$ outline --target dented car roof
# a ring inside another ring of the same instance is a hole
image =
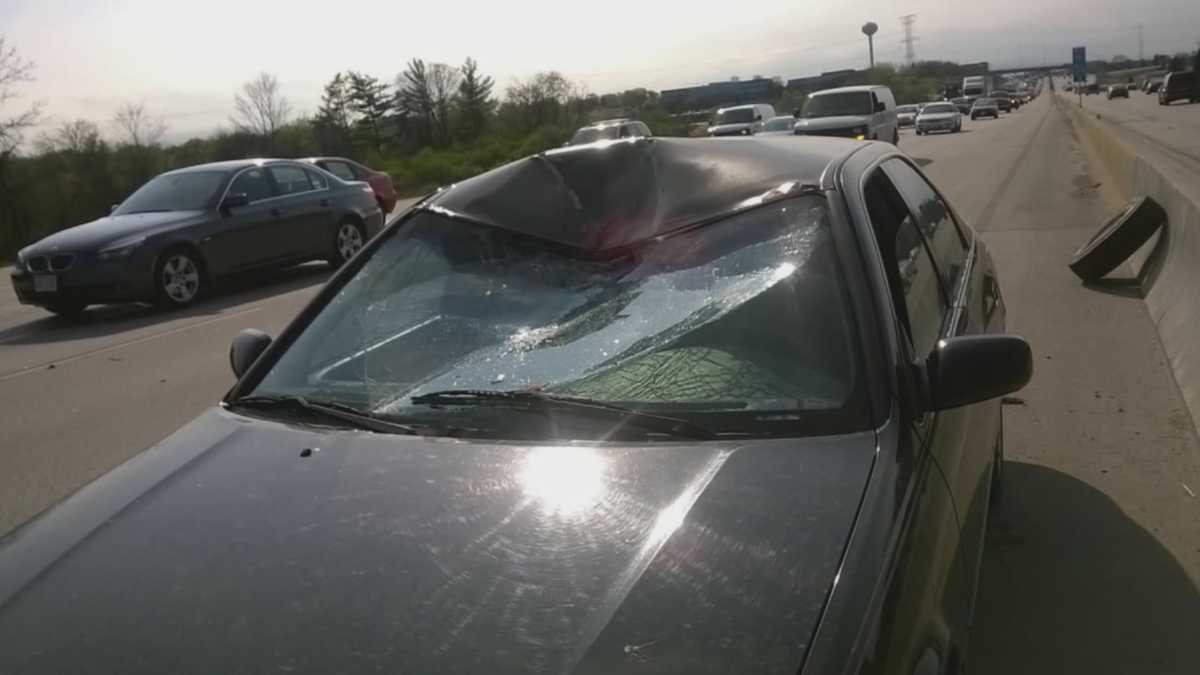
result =
[[[592,252],[622,249],[683,227],[733,213],[794,194],[828,187],[825,172],[864,144],[846,139],[780,137],[776,138],[687,139],[656,138],[607,141],[557,149],[517,161],[446,188],[423,203],[420,207]]]

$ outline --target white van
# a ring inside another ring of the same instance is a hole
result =
[[[889,87],[881,85],[862,85],[819,91],[809,95],[802,109],[793,132],[798,135],[811,135],[849,137],[859,140],[880,140],[898,144],[899,132],[895,99]]]
[[[711,123],[707,130],[708,136],[752,135],[761,130],[764,122],[776,116],[774,108],[771,104],[747,104],[718,109],[714,115]]]

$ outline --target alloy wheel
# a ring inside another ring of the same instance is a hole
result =
[[[163,265],[160,278],[161,289],[172,302],[179,305],[186,304],[194,299],[200,289],[200,271],[195,261],[188,254],[178,253],[170,256]]]
[[[359,228],[354,223],[343,223],[338,230],[337,239],[337,247],[338,253],[343,262],[347,261],[355,255],[363,246],[363,237]]]

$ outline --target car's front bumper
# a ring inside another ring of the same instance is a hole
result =
[[[917,130],[923,133],[933,131],[952,131],[958,126],[958,122],[951,120],[928,122],[918,122],[916,126]]]
[[[9,275],[19,302],[26,305],[47,306],[59,304],[96,304],[133,301],[150,299],[152,293],[153,263],[136,254],[122,261],[100,262],[89,256],[80,256],[68,269],[38,273],[15,268]]]

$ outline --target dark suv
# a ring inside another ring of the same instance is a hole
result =
[[[1195,71],[1169,72],[1165,77],[1158,91],[1159,105],[1168,105],[1177,100],[1185,99],[1193,103],[1200,102],[1200,79]]]

